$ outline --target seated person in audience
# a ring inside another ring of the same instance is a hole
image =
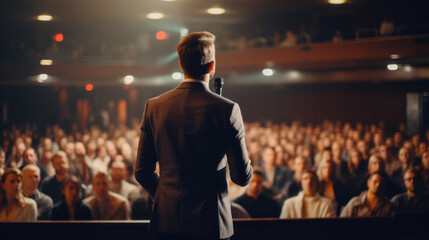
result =
[[[282,195],[286,195],[286,199],[295,196],[302,190],[301,183],[301,179],[304,172],[308,170],[308,162],[305,158],[301,156],[297,156],[294,160],[294,174],[291,180],[289,180],[286,184],[284,189],[285,193]]]
[[[280,218],[328,218],[336,216],[334,209],[330,200],[326,198],[319,195],[317,191],[319,184],[318,178],[315,172],[308,170],[303,173],[301,182],[303,190],[297,196],[287,199],[284,203],[281,212]]]
[[[149,194],[141,194],[133,203],[131,206],[131,219],[134,220],[149,220],[151,215],[152,209],[152,204],[153,202]],[[141,186],[141,191],[143,192],[145,191]]]
[[[321,196],[331,200],[332,204],[338,216],[339,215],[341,207],[346,204],[346,200],[344,194],[343,184],[335,177],[334,168],[335,170],[333,161],[329,160],[325,160],[321,162],[317,171],[318,178],[320,183],[319,192]]]
[[[94,173],[97,172],[107,172],[108,170],[108,163],[110,162],[110,158],[107,154],[107,151],[105,146],[104,145],[97,147],[97,157],[93,160],[92,165],[92,166]]]
[[[384,186],[386,177],[384,173],[374,172],[368,177],[367,183],[368,191],[363,192],[358,196],[351,199],[343,209],[341,213],[341,217],[371,217],[375,216],[380,217],[384,217],[391,216],[393,212],[393,209],[389,200],[384,194]]]
[[[276,200],[267,195],[262,193],[263,185],[263,174],[261,170],[256,168],[253,173],[253,177],[245,194],[237,198],[234,202],[238,204],[243,207],[252,218],[277,218],[280,213],[280,207]]]
[[[71,175],[64,180],[62,187],[62,191],[64,195],[64,199],[57,203],[54,207],[52,211],[51,220],[92,220],[93,218],[91,207],[86,204],[82,202],[81,198],[82,186],[80,179],[75,176]]]
[[[126,181],[127,175],[126,165],[123,161],[115,160],[111,163],[110,172],[110,173],[112,181],[110,186],[110,190],[115,193],[119,194],[128,199],[130,205],[132,205],[135,200],[139,197],[140,193],[139,189],[137,186]]]
[[[406,187],[407,191],[404,193],[399,194],[392,198],[391,202],[394,207],[395,212],[429,212],[429,195],[428,191],[425,187],[421,174],[419,170],[415,168],[410,168],[405,171],[403,179]]]
[[[2,168],[0,168],[0,180],[1,178],[4,173],[4,169]]]
[[[22,174],[23,174],[22,181],[22,186],[23,194],[27,197],[32,199],[36,201],[38,213],[37,220],[49,220],[50,218],[53,206],[53,202],[51,198],[38,190],[38,186],[40,182],[40,169],[35,165],[28,165],[24,167]]]
[[[120,195],[109,191],[109,187],[110,183],[109,174],[102,172],[97,172],[94,176],[92,183],[92,188],[95,193],[96,194],[83,200],[84,202],[92,208],[93,216],[93,220],[127,220],[129,208],[127,199]]]
[[[90,185],[89,184],[92,180],[92,165],[91,161],[87,155],[86,154],[86,150],[85,145],[81,142],[77,142],[75,145],[75,157],[74,159],[70,159],[70,166],[69,173],[76,176],[81,179],[82,179],[82,183],[86,186]]]
[[[40,185],[40,191],[52,198],[54,204],[58,203],[63,197],[63,195],[61,190],[63,182],[68,176],[69,165],[69,161],[66,153],[62,151],[58,151],[57,153],[53,155],[52,159],[52,163],[55,170],[55,175],[46,177],[47,178],[43,179]]]
[[[366,163],[362,161],[361,155],[359,151],[355,149],[350,149],[349,152],[346,172],[342,175],[343,177],[342,181],[346,190],[346,198],[349,199],[354,196],[358,195],[361,191],[361,186],[365,176],[367,167]]]
[[[275,199],[279,200],[279,203],[283,202],[286,196],[282,195],[282,191],[285,186],[286,182],[291,178],[292,172],[285,167],[277,164],[277,157],[276,153],[275,148],[269,147],[264,150],[263,155],[264,164],[265,168],[263,170],[264,183],[263,186],[263,192],[268,195]]]
[[[6,167],[6,154],[5,150],[1,147],[0,148],[0,169],[3,169],[3,171]]]
[[[398,159],[394,158],[392,152],[392,148],[387,146],[388,145],[381,145],[379,148],[379,154],[385,163],[385,166],[386,172],[388,176],[392,176],[393,173],[400,168],[401,168],[401,163]]]
[[[23,156],[23,163],[19,169],[22,171],[25,166],[32,164],[37,166],[40,170],[40,175],[41,179],[44,179],[47,175],[47,173],[45,167],[38,163],[37,155],[34,149],[32,148],[28,148],[24,151]]]
[[[8,221],[12,222],[31,221],[37,221],[37,207],[36,203],[33,199],[27,198],[22,194],[21,189],[22,174],[20,170],[14,168],[6,169],[0,180],[0,222]]]
[[[396,170],[392,175],[394,177],[402,178],[404,171],[409,168],[413,166],[413,160],[414,162],[412,151],[412,149],[404,146],[405,147],[400,148],[400,149],[398,153],[398,158],[401,164],[401,167]]]
[[[341,179],[342,178],[342,174],[346,172],[347,167],[347,163],[341,159],[341,154],[342,152],[340,143],[338,141],[334,141],[336,142],[333,142],[331,147],[332,151],[332,158],[334,165],[334,172],[335,176],[337,179]]]

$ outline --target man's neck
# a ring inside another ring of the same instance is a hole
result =
[[[380,196],[369,191],[367,193],[366,200],[372,205],[374,203],[379,201],[380,197]]]
[[[97,202],[97,203],[102,204],[103,204],[107,203],[109,199],[108,196],[103,197],[101,196],[97,196],[96,194],[95,198]]]
[[[67,174],[56,174],[55,176],[57,181],[60,182],[62,182],[67,176]]]
[[[29,189],[23,188],[23,192],[25,196],[29,197],[36,194],[37,190],[37,188],[35,189]]]
[[[255,200],[260,196],[253,193],[249,192],[246,192],[246,195]]]
[[[303,192],[305,197],[312,197],[316,196],[316,192]]]

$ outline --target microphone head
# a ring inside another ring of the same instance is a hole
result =
[[[224,83],[223,78],[215,78],[214,83],[214,87],[217,88],[222,88]]]

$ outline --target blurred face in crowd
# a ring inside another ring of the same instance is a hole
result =
[[[336,159],[340,158],[341,156],[341,150],[340,146],[338,142],[334,142],[332,145],[332,150],[333,158]]]
[[[26,148],[25,144],[23,142],[19,142],[16,149],[17,149],[17,155],[19,156],[23,156],[23,154]]]
[[[306,159],[305,159],[302,157],[297,157],[296,159],[295,157],[294,166],[294,171],[300,173],[301,173],[307,170],[308,168]]]
[[[100,159],[104,160],[104,159],[107,155],[107,151],[105,146],[100,146],[98,150],[98,154],[97,155]]]
[[[4,169],[6,166],[6,160],[5,151],[1,150],[0,151],[0,168]]]
[[[79,199],[81,191],[81,186],[80,186],[76,183],[70,181],[64,186],[63,193],[64,195],[67,203],[72,203],[72,204],[76,203]]]
[[[105,198],[108,196],[109,188],[109,183],[110,183],[107,177],[108,176],[99,175],[94,178],[92,184],[93,189],[97,197]]]
[[[418,180],[415,173],[411,171],[406,171],[403,178],[404,179],[404,183],[407,190],[409,192],[415,193],[419,186],[418,185]]]
[[[317,178],[315,174],[307,172],[303,174],[301,182],[303,191],[306,196],[314,196],[316,193],[318,185],[317,180]]]
[[[357,145],[357,149],[363,154],[366,154],[368,152],[369,148],[368,144],[363,140],[359,140],[361,141],[358,141]],[[378,144],[377,146],[379,146]]]
[[[274,149],[270,148],[266,148],[264,151],[263,155],[263,159],[266,165],[271,166],[275,166],[276,162],[276,153]]]
[[[85,156],[86,152],[86,150],[84,144],[81,142],[77,142],[75,145],[75,152],[76,156],[81,157]]]
[[[72,142],[68,142],[66,145],[65,151],[67,155],[68,157],[69,155],[69,157],[74,155],[75,149],[75,144]]]
[[[373,174],[367,181],[368,192],[370,192],[375,195],[379,195],[382,194],[383,189],[384,185],[384,179],[378,174]]]
[[[425,151],[427,152],[423,152],[421,158],[422,165],[425,170],[429,170],[429,151]]]
[[[356,169],[360,165],[361,159],[359,152],[357,150],[353,150],[351,151],[350,152],[350,159],[352,164]]]
[[[248,188],[247,193],[248,195],[256,198],[261,194],[263,187],[263,179],[262,175],[258,174],[254,174]]]
[[[411,158],[409,150],[407,148],[403,147],[404,148],[401,148],[398,154],[398,157],[402,164],[407,165],[409,165],[411,162]]]
[[[428,147],[426,142],[420,142],[419,145],[419,153],[421,154],[426,151],[428,151]]]
[[[42,143],[43,149],[48,150],[52,150],[52,141],[51,139],[46,137],[47,138],[44,138]]]
[[[25,191],[28,192],[34,192],[37,188],[40,182],[40,170],[37,166],[33,166],[35,167],[27,168],[23,171],[22,185]]]
[[[13,173],[7,175],[5,181],[1,183],[1,187],[2,187],[7,197],[8,196],[16,196],[21,190],[21,181],[22,181],[21,177]]]
[[[60,150],[65,151],[66,149],[66,148],[68,141],[66,137],[62,137],[59,142]]]
[[[381,158],[385,161],[387,161],[390,156],[390,151],[386,145],[381,145],[379,148],[379,153]]]
[[[334,168],[333,163],[330,161],[326,161],[321,167],[321,171],[323,180],[328,181],[330,181],[333,174]]]
[[[54,156],[52,160],[53,166],[55,170],[56,174],[61,175],[66,175],[69,169],[69,163],[68,159],[65,158],[60,156]]]
[[[386,146],[390,148],[393,148],[394,147],[393,140],[392,138],[386,138],[385,143]]]
[[[396,132],[394,135],[393,140],[394,145],[397,147],[401,145],[402,143],[402,136],[400,132]]]
[[[383,140],[382,135],[381,133],[378,133],[374,135],[374,142],[375,146],[379,146],[379,145],[383,144]]]
[[[30,164],[36,164],[37,162],[37,156],[34,149],[30,148],[29,149],[25,149],[27,150],[25,151],[23,157],[24,161],[27,165]]]
[[[412,144],[414,147],[418,147],[420,142],[420,137],[417,133],[416,135],[413,135],[412,138]]]
[[[109,156],[113,159],[117,154],[117,150],[115,146],[112,142],[108,141],[107,143],[106,141],[106,149]]]
[[[384,165],[382,161],[383,161],[379,156],[373,155],[372,155],[369,160],[368,163],[368,173],[371,174],[375,172],[384,171]]]
[[[88,151],[91,152],[95,152],[97,147],[96,142],[94,140],[90,140],[88,143]]]
[[[329,150],[323,150],[322,154],[321,161],[328,160],[332,160],[332,152]]]
[[[24,142],[26,146],[26,148],[28,148],[32,146],[32,138],[30,137],[25,137]]]
[[[125,179],[126,173],[126,164],[121,161],[116,160],[112,163],[111,168],[111,177],[113,182],[119,182]]]
[[[346,149],[349,150],[353,148],[354,148],[354,141],[351,139],[349,137],[346,141]]]

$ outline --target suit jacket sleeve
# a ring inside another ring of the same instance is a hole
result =
[[[139,142],[137,158],[135,168],[135,175],[136,179],[147,191],[153,198],[155,194],[159,179],[159,176],[155,172],[156,165],[157,159],[156,151],[153,137],[150,125],[149,116],[149,100],[146,104],[141,127],[141,132]]]
[[[243,121],[239,105],[235,103],[232,110],[227,128],[228,133],[227,154],[228,162],[230,170],[231,180],[235,183],[240,186],[246,186],[250,181],[252,177],[253,172],[248,155],[245,143],[245,137],[244,139],[245,131]]]

